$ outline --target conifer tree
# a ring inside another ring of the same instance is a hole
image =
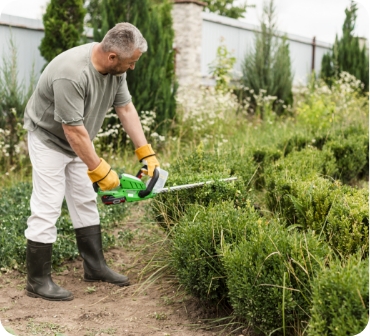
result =
[[[277,31],[275,9],[273,0],[271,0],[269,4],[265,4],[261,24],[260,32],[257,32],[255,38],[255,45],[253,50],[246,54],[242,69],[243,73],[242,82],[245,87],[251,88],[255,94],[251,94],[252,104],[256,104],[254,96],[260,94],[261,90],[265,90],[265,94],[277,97],[274,105],[276,112],[283,112],[277,110],[277,102],[282,101],[286,104],[292,103],[292,87],[293,77],[291,69],[290,53],[288,43],[285,37],[279,37]]]
[[[171,5],[170,1],[162,1],[161,4],[155,4],[148,0],[102,0],[98,6],[101,14],[101,23],[95,21],[94,30],[94,40],[100,42],[108,30],[116,24],[120,22],[128,22],[136,26],[141,32],[148,42],[148,51],[142,55],[139,61],[136,65],[134,71],[128,71],[127,76],[128,86],[135,106],[139,113],[143,111],[155,111],[157,125],[162,130],[165,126],[164,121],[174,118],[176,108],[175,99],[176,88],[174,82],[174,55],[172,46],[173,42],[174,34],[172,27]]]
[[[62,52],[80,44],[82,40],[84,18],[86,11],[83,6],[83,0],[67,0],[61,1],[55,0],[51,0],[47,7],[46,12],[43,16],[43,20],[45,32],[44,36],[39,47],[41,54],[48,63],[55,57]]]
[[[346,16],[342,29],[342,37],[339,39],[337,35],[331,51],[329,53],[325,54],[322,60],[320,76],[322,78],[330,85],[334,79],[339,77],[339,75],[343,70],[351,74],[361,81],[364,85],[364,91],[369,92],[369,57],[365,45],[361,49],[359,37],[354,36],[354,31],[357,14],[357,6],[352,0],[350,7],[345,10]]]

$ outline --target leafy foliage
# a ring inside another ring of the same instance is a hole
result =
[[[48,63],[54,58],[62,52],[78,45],[82,42],[81,38],[84,28],[83,26],[84,18],[86,12],[83,6],[83,0],[67,0],[63,1],[51,0],[47,7],[46,12],[43,16],[43,20],[45,31],[44,37],[39,48],[42,56],[45,58]]]
[[[333,78],[338,78],[340,73],[344,71],[353,75],[363,83],[363,88],[364,92],[369,92],[369,56],[365,46],[361,47],[359,38],[354,35],[354,31],[357,14],[357,4],[353,1],[351,1],[350,7],[345,9],[346,17],[342,29],[342,36],[339,40],[337,35],[332,50],[332,51],[323,57],[320,76],[330,84],[333,82]]]
[[[351,256],[345,261],[341,261],[337,259],[332,260],[327,268],[322,269],[312,283],[312,301],[311,318],[309,322],[307,333],[308,336],[335,335],[342,336],[359,334],[364,330],[368,323],[369,299],[369,259],[363,260],[357,256]]]

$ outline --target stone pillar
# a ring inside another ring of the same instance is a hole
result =
[[[206,3],[194,0],[174,0],[173,11],[172,9],[173,27],[175,35],[174,42],[174,46],[176,54],[175,63],[175,72],[180,87],[186,87],[190,86],[195,87],[199,87],[201,83],[201,54],[202,32],[202,16],[201,14]]]

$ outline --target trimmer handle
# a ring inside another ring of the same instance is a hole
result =
[[[93,183],[93,188],[96,193],[98,193],[99,189],[98,183],[96,182]]]
[[[160,176],[159,170],[156,167],[153,172],[153,176],[149,182],[146,189],[144,190],[140,190],[138,194],[139,198],[143,198],[149,195],[152,191]],[[144,175],[142,171],[143,169],[147,169],[147,165],[144,165],[139,171],[136,176],[137,177],[140,179],[141,179],[143,175]]]

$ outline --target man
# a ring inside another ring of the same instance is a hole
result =
[[[108,268],[103,255],[100,223],[95,193],[92,186],[92,182],[97,182],[102,190],[109,190],[119,186],[119,179],[117,174],[104,159],[99,158],[94,149],[92,142],[102,125],[106,112],[113,105],[125,130],[134,143],[138,159],[148,165],[148,174],[152,177],[155,167],[160,167],[155,154],[145,137],[136,109],[132,103],[126,80],[126,71],[133,70],[142,53],[147,50],[147,42],[136,27],[128,23],[119,23],[108,32],[101,43],[92,43],[73,48],[59,55],[48,64],[41,76],[35,90],[26,107],[25,114],[24,128],[28,130],[28,146],[33,169],[33,189],[31,199],[31,215],[28,220],[25,235],[27,239],[27,295],[48,300],[63,301],[74,299],[72,293],[56,285],[51,278],[51,267],[52,245],[56,240],[57,236],[56,222],[61,212],[61,206],[65,196],[76,235],[79,252],[84,261],[84,281],[103,281],[122,286],[129,285],[129,279]]]

